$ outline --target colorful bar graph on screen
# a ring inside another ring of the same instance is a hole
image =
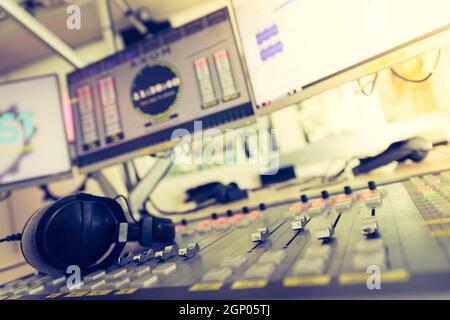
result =
[[[84,151],[92,150],[98,148],[100,144],[96,120],[92,90],[92,88],[88,85],[77,88],[78,108],[80,118],[83,147]]]
[[[124,136],[119,112],[116,97],[115,86],[113,78],[109,76],[98,81],[98,85],[102,107],[103,115],[104,127],[105,139],[107,144],[114,143],[123,140]]]
[[[237,88],[234,78],[228,53],[226,49],[215,52],[213,55],[216,68],[217,72],[218,72],[219,80],[222,92],[222,100],[225,102],[238,98],[240,94]]]
[[[211,74],[208,58],[206,57],[201,58],[194,61],[194,67],[198,84],[202,102],[202,108],[208,108],[217,105],[219,102],[215,90]]]

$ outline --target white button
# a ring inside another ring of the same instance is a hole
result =
[[[176,264],[174,263],[171,263],[167,264],[162,264],[157,267],[153,270],[153,273],[157,275],[167,275],[176,271]]]
[[[131,283],[131,287],[135,287],[146,288],[156,283],[158,279],[157,275],[153,275],[149,274],[150,275],[145,275],[139,278]]]
[[[240,255],[238,256],[227,258],[221,263],[221,266],[225,267],[238,268],[245,264],[247,262],[247,258],[244,255]]]
[[[232,269],[227,267],[220,267],[211,270],[203,276],[202,280],[206,282],[225,282],[232,274]]]
[[[305,258],[307,259],[302,259],[300,260],[294,265],[293,272],[294,275],[300,275],[317,274],[321,274],[324,272],[325,268],[325,259],[321,258],[311,258],[313,259]]]
[[[279,251],[268,251],[263,254],[259,259],[259,262],[262,263],[274,263],[277,265],[281,264],[284,259],[286,258],[286,253],[281,250],[277,250]]]
[[[275,265],[271,263],[265,263],[263,264],[256,264],[250,267],[244,274],[244,278],[249,279],[265,279],[269,277],[275,270]]]
[[[97,271],[96,271],[87,275],[83,278],[86,282],[88,282],[100,279],[104,277],[105,277],[106,273],[104,270],[99,270]]]
[[[331,251],[331,246],[327,245],[322,245],[320,246],[313,246],[306,249],[304,254],[304,258],[322,258],[326,260],[330,257]]]
[[[355,270],[360,270],[365,271],[368,267],[373,265],[377,266],[382,269],[386,269],[386,259],[384,250],[379,252],[370,254],[358,254],[353,257],[352,261],[352,265]]]

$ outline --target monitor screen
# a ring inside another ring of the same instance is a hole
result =
[[[171,133],[178,128],[194,131],[194,121],[201,121],[202,129],[218,126],[228,126],[235,122],[244,122],[253,119],[254,112],[235,39],[228,10],[222,9],[180,27],[168,30],[145,40],[121,52],[68,75],[68,81],[75,127],[76,139],[77,165],[86,171],[130,159],[139,155],[171,147]]]
[[[10,190],[20,187],[42,183],[70,175],[71,169],[71,161],[65,133],[58,78],[54,75],[27,79],[0,84],[0,190]]]
[[[450,1],[446,0],[412,1],[408,0],[232,0],[255,99],[258,110],[300,92],[309,86],[337,73],[387,52],[391,49],[402,45],[442,28],[448,28],[450,24]]]

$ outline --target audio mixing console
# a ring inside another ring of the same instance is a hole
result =
[[[230,212],[177,226],[176,244],[158,249],[128,251],[120,257],[119,266],[84,276],[81,287],[71,291],[67,289],[65,276],[48,276],[36,274],[9,283],[0,288],[0,297],[14,299],[268,299],[414,297],[444,297],[450,293],[450,172],[441,172],[381,186],[369,182],[368,189],[356,190],[346,187],[342,194],[331,195],[324,191],[321,198],[310,199],[304,194],[298,202],[267,208],[263,204],[256,210],[245,208],[239,212]]]

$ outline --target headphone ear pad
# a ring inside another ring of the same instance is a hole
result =
[[[39,222],[49,206],[47,206],[40,209],[33,214],[26,223],[22,232],[21,247],[22,253],[25,259],[31,266],[40,271],[47,274],[54,275],[63,273],[64,271],[54,268],[43,259],[37,247],[36,242],[36,232]]]

